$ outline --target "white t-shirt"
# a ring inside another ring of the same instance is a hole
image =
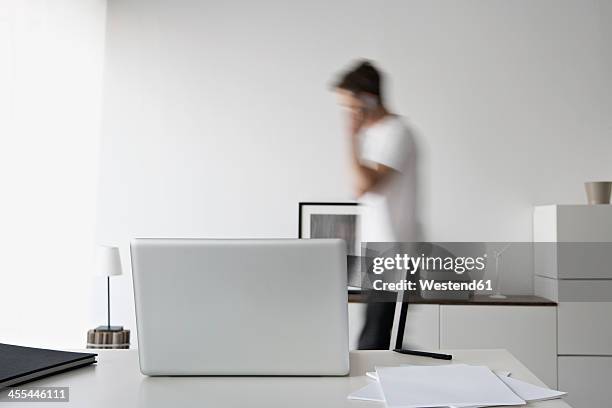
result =
[[[362,195],[359,201],[362,205],[361,229],[361,242],[403,242],[418,241],[417,200],[417,152],[413,134],[400,117],[394,115],[390,115],[362,131],[360,135],[360,160],[362,164],[373,168],[378,163],[396,170],[391,175],[376,185],[374,189]]]

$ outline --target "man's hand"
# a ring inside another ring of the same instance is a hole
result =
[[[349,135],[352,137],[356,136],[361,130],[364,124],[365,120],[365,114],[362,109],[356,109],[349,112],[348,125]]]
[[[381,164],[376,164],[374,168],[372,168],[359,164],[355,166],[356,179],[355,177],[354,191],[357,197],[359,197],[375,188],[382,183],[384,183],[396,170]]]

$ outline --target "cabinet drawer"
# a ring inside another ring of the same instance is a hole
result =
[[[612,242],[612,206],[608,205],[550,205],[546,206],[535,206],[534,211],[534,241],[539,242]]]
[[[612,302],[612,280],[560,280],[535,275],[534,278],[534,289],[536,295],[552,300],[558,303],[563,302],[603,302]]]
[[[536,275],[559,279],[612,279],[612,242],[550,242],[542,243],[535,243],[534,250],[534,270]]]
[[[612,355],[612,302],[560,302],[558,306],[558,352],[562,355]]]
[[[574,408],[610,408],[612,399],[612,387],[610,387],[610,380],[612,377],[612,357],[576,356],[560,356],[558,360],[558,373],[559,389],[569,393],[563,398]]]
[[[536,243],[534,249],[534,270],[536,275],[561,279],[612,279],[612,205],[552,205],[534,207],[534,239]]]

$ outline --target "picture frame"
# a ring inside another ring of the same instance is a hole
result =
[[[361,259],[361,239],[359,229],[359,219],[362,213],[362,207],[356,202],[299,202],[298,220],[298,238],[302,239],[321,238],[339,238],[345,240],[347,247],[347,280],[349,287],[349,291],[359,290],[361,283],[360,265]]]
[[[361,208],[357,202],[299,202],[298,227],[298,238],[306,239],[311,238],[340,238],[347,241],[347,254],[352,255],[358,255],[360,243],[359,230],[359,218],[361,215]]]

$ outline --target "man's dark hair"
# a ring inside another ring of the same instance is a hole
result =
[[[360,61],[349,70],[341,75],[334,85],[335,88],[349,91],[356,94],[364,93],[368,93],[376,96],[381,104],[383,100],[382,93],[382,74],[373,65],[370,61],[364,60]]]

